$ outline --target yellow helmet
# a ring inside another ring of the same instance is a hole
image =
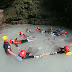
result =
[[[7,36],[3,36],[2,39],[4,41],[8,39],[8,37]]]

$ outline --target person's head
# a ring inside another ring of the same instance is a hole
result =
[[[21,50],[19,54],[19,56],[24,57],[26,55],[26,51],[25,50]]]
[[[39,25],[37,28],[40,29]]]
[[[9,43],[11,43],[15,40],[12,39],[10,39]]]
[[[9,40],[7,36],[3,36],[2,39],[3,41],[8,42],[9,42]]]
[[[29,30],[29,28],[26,28],[26,30]]]
[[[21,32],[20,30],[20,34],[23,34],[22,30]]]
[[[52,25],[51,27],[50,25],[50,30],[53,31]]]
[[[64,30],[65,34],[67,34],[66,30],[65,32]]]
[[[60,27],[59,30],[60,31],[61,31]]]
[[[52,26],[49,27],[52,28]]]
[[[67,52],[71,51],[70,50],[69,46],[64,46],[65,51]]]

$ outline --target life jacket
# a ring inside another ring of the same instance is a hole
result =
[[[8,50],[9,48],[11,52],[11,47],[9,43],[8,42],[4,42],[3,48],[4,48],[6,54],[9,55],[10,53],[9,54]]]
[[[64,48],[59,48],[59,49],[58,53],[62,54],[66,54],[66,52]]]
[[[63,48],[59,48],[59,51],[65,51],[65,49]]]
[[[40,27],[35,28],[38,30],[40,30]]]
[[[31,31],[27,30],[28,33]]]
[[[16,40],[12,43],[15,44],[21,44],[21,40]]]

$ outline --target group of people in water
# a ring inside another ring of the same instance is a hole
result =
[[[59,29],[54,31],[53,27],[51,25],[50,28],[47,30],[43,30],[39,27],[36,28],[36,30],[42,33],[49,33],[55,36],[67,36],[67,31],[63,30],[62,31],[59,27]]]
[[[4,42],[3,47],[5,51],[6,54],[8,55],[12,54],[10,55],[13,55],[17,57],[21,57],[22,59],[31,58],[37,58],[48,55],[60,54],[64,54],[68,55],[72,54],[70,51],[70,47],[72,44],[71,44],[68,46],[64,46],[63,48],[59,48],[59,51],[51,53],[46,53],[38,55],[33,55],[32,53],[28,52],[25,51],[27,50],[20,50],[19,46],[17,45],[20,44],[33,41],[33,40],[37,40],[37,38],[32,36],[28,36],[21,31],[20,31],[18,35],[20,36],[17,36],[15,40],[11,39],[9,41],[8,36],[3,36],[2,39]],[[36,32],[37,31],[41,33],[46,33],[51,34],[55,36],[67,36],[67,32],[65,30],[61,30],[59,27],[59,29],[54,31],[54,30],[51,25],[50,28],[47,30],[42,30],[39,26],[36,28]],[[17,48],[19,52],[19,54],[16,54],[12,52],[11,47],[12,43],[13,45],[14,43]],[[30,28],[26,28],[26,32],[30,33],[32,31],[28,29]],[[19,40],[18,41],[18,37],[22,37],[27,39]]]

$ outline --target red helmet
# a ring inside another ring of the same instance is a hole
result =
[[[65,34],[67,34],[66,30],[65,32],[64,30]]]
[[[29,30],[29,28],[26,29]]]
[[[10,43],[12,43],[13,39],[10,39]]]
[[[64,46],[65,51],[67,52],[71,51],[70,50],[69,46]]]
[[[53,29],[51,25],[50,28],[51,32]]]
[[[26,51],[25,50],[21,50],[19,54],[22,58],[23,57],[26,55]]]
[[[20,35],[22,32],[23,31],[20,31]]]
[[[52,26],[49,27],[52,28]]]

